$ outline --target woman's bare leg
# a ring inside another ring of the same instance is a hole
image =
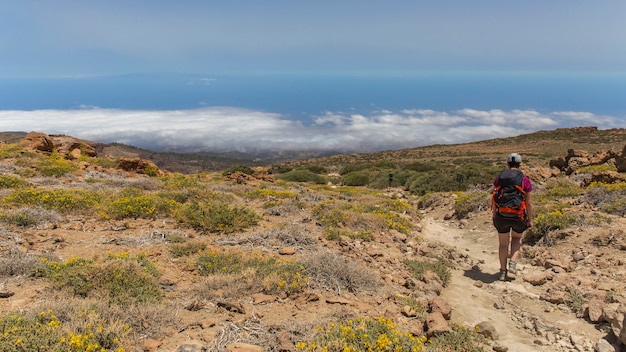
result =
[[[500,233],[498,234],[499,244],[499,251],[498,249],[500,265],[500,270],[506,270],[507,266],[507,261],[509,249],[509,245],[510,239],[509,241],[510,234],[508,233]]]
[[[518,233],[514,231],[511,231],[511,261],[516,262],[521,252],[521,242],[523,234],[522,233]]]

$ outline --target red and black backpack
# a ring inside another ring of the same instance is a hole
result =
[[[492,207],[494,207],[499,214],[506,218],[519,219],[524,220],[526,215],[526,204],[524,200],[526,195],[526,193],[523,187],[523,180],[524,176],[521,171],[513,169],[505,169],[499,174],[497,185],[493,191],[492,202]]]

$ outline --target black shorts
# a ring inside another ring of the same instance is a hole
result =
[[[493,220],[493,224],[494,226],[500,234],[508,233],[511,229],[515,232],[520,233],[524,232],[527,228],[527,223],[525,220],[517,219],[518,218],[513,219],[504,217],[497,212]]]

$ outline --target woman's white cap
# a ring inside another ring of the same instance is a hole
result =
[[[522,161],[522,160],[521,156],[517,153],[512,153],[508,155],[507,162],[510,163],[521,163]]]

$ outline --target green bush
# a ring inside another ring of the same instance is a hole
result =
[[[434,337],[428,341],[427,349],[425,350],[434,352],[445,351],[481,352],[484,352],[488,343],[485,337],[479,333],[478,328],[474,329],[475,330],[465,328],[459,325],[453,325],[452,331]]]
[[[436,170],[440,168],[441,167],[437,164],[433,162],[415,162],[407,164],[401,166],[405,170],[420,172],[426,172]]]
[[[159,274],[154,264],[143,255],[131,256],[124,252],[116,255],[110,255],[100,263],[78,257],[73,257],[63,262],[52,261],[42,258],[43,265],[35,270],[35,275],[46,278],[54,282],[59,289],[69,289],[75,295],[81,297],[91,296],[105,299],[112,304],[128,304],[140,302],[159,302],[161,299],[158,281],[156,279]]]
[[[469,192],[461,194],[455,201],[454,207],[455,211],[455,215],[458,219],[462,219],[467,217],[469,213],[484,210],[489,209],[491,196],[489,192],[477,191],[479,192]]]
[[[38,221],[31,213],[27,212],[14,212],[12,213],[4,214],[0,214],[0,221],[9,224],[21,227],[27,227],[38,224]]]
[[[181,204],[173,200],[169,200],[157,195],[145,194],[140,190],[133,188],[126,188],[114,196],[102,205],[100,212],[101,216],[106,219],[124,219],[129,218],[136,219],[140,218],[153,219],[160,215],[168,215]]]
[[[257,254],[247,255],[237,252],[224,252],[210,251],[199,256],[195,264],[201,274],[206,276],[217,275],[230,275],[237,280],[241,280],[245,279],[256,283],[256,286],[261,288],[264,293],[281,293],[279,292],[292,293],[302,291],[306,286],[307,278],[302,275],[304,267],[301,263],[296,262],[280,261],[276,259],[262,256]]]
[[[235,166],[227,169],[223,171],[222,176],[227,176],[237,172],[241,172],[248,175],[252,175],[254,172],[250,167],[246,166]]]
[[[349,173],[342,177],[342,184],[346,186],[367,186],[369,182],[369,176],[367,172],[363,171],[355,171]]]
[[[0,189],[17,188],[19,188],[24,187],[28,185],[28,182],[20,177],[8,175],[0,175]]]
[[[179,244],[173,243],[175,244],[170,245],[169,250],[173,257],[177,258],[184,256],[189,256],[195,254],[202,253],[206,248],[206,244],[200,243],[195,243]]]
[[[538,209],[534,210],[533,227],[529,230],[524,238],[524,242],[533,244],[545,236],[552,231],[564,229],[573,226],[579,222],[579,220],[576,216],[569,212],[563,207],[553,207],[552,209],[540,210]]]
[[[115,351],[120,344],[120,338],[102,324],[93,325],[88,323],[74,331],[68,329],[51,309],[32,316],[21,313],[13,313],[0,317],[0,331],[4,332],[0,337],[0,350],[7,352],[30,351],[76,352],[93,351]]]
[[[327,167],[319,165],[310,165],[306,167],[306,169],[314,173],[322,175],[324,174],[328,174],[329,172]]]
[[[414,173],[410,172],[396,172],[393,170],[384,170],[376,173],[374,175],[370,175],[368,187],[375,189],[384,189],[390,187],[404,187],[409,177]],[[393,174],[392,179],[390,185],[389,178],[389,174]]]
[[[230,233],[244,229],[256,225],[260,217],[252,210],[244,207],[237,206],[231,207],[225,204],[205,203],[194,203],[187,203],[181,206],[176,215],[179,221],[183,223],[188,224],[200,230],[208,232],[225,233]]]
[[[360,164],[349,164],[345,165],[339,170],[339,174],[343,176],[348,174],[352,172],[362,171],[366,169],[370,168],[370,166],[366,164],[362,164],[358,163]]]
[[[309,170],[301,169],[294,170],[283,174],[277,175],[276,178],[286,181],[293,182],[308,182],[318,184],[324,184],[328,181],[322,176],[312,172]]]
[[[616,215],[625,216],[626,214],[626,182],[610,184],[594,182],[586,189],[584,197],[586,201],[601,209],[607,213]]]
[[[70,161],[62,158],[57,154],[52,154],[49,158],[41,159],[37,165],[37,167],[42,176],[55,177],[62,176],[78,169],[78,167]]]
[[[545,185],[545,190],[544,195],[548,197],[551,200],[559,200],[562,198],[574,197],[582,193],[583,190],[573,181],[566,178],[554,178],[547,181]]]
[[[383,318],[371,319],[373,318],[361,318],[353,320],[348,320],[338,323],[331,323],[325,328],[318,328],[319,332],[313,341],[307,342],[301,341],[296,344],[296,351],[310,352],[325,351],[422,351],[426,340],[426,336],[415,336],[410,333],[402,332],[394,321]]]
[[[448,262],[447,264],[443,259],[439,259],[436,263],[424,261],[412,260],[406,260],[405,264],[412,275],[418,279],[420,279],[425,272],[431,271],[437,274],[442,281],[444,288],[448,284],[451,278],[451,273]]]
[[[21,147],[17,144],[0,144],[0,160],[5,159],[12,158],[16,158],[20,156],[22,152],[22,151]]]
[[[32,188],[16,190],[12,193],[2,199],[2,203],[6,205],[12,205],[32,207],[41,207],[48,210],[56,210],[62,212],[75,212],[80,210],[90,212],[99,205],[101,198],[100,194],[94,191],[78,189],[63,189],[43,190]]]

